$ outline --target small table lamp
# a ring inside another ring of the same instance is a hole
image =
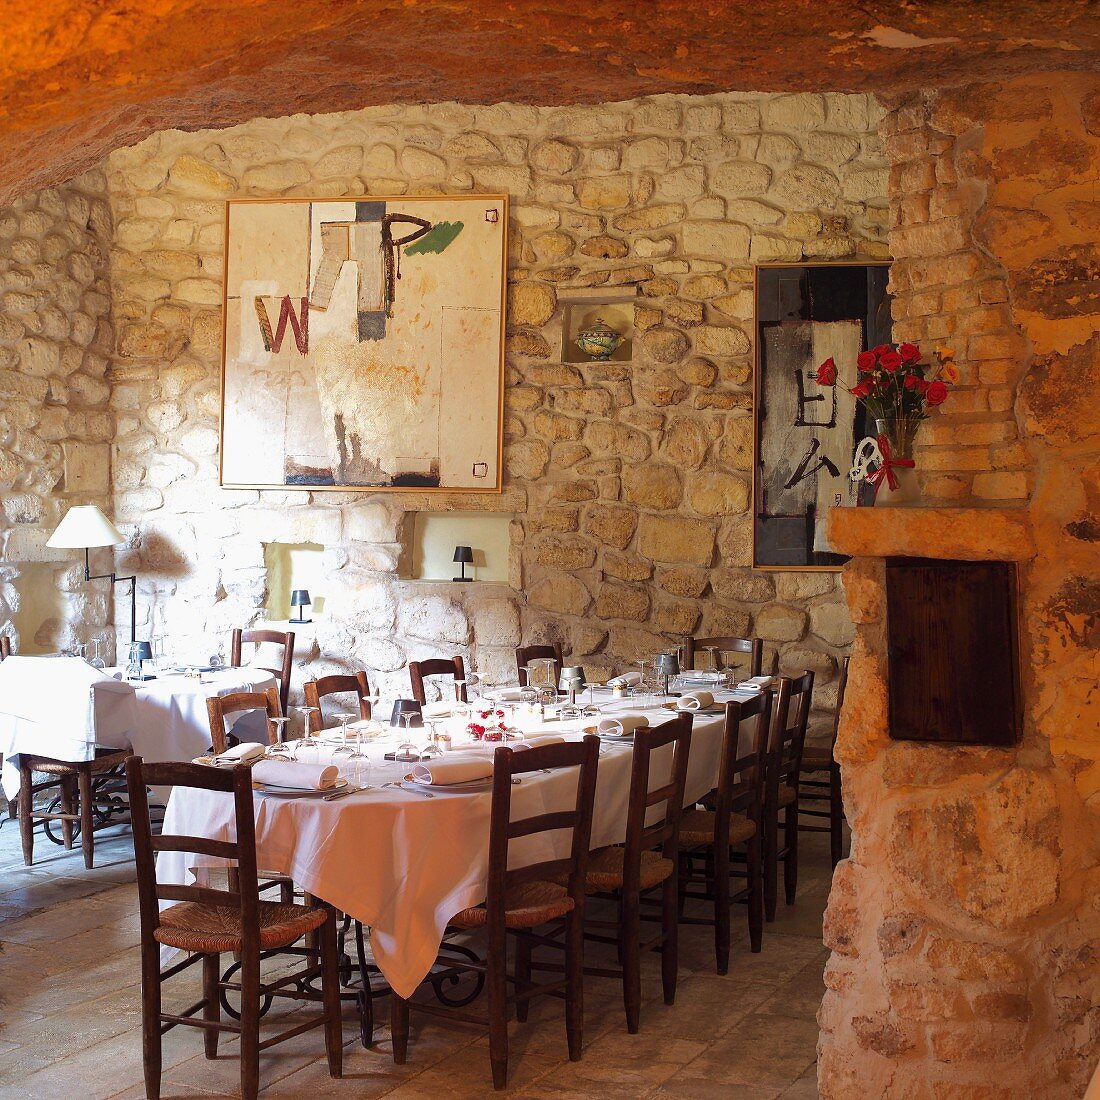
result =
[[[461,577],[451,578],[457,582],[470,582],[474,578],[465,576],[465,564],[474,562],[472,547],[459,545],[455,549],[453,561],[457,563],[461,563]]]
[[[297,624],[303,624],[313,621],[304,617],[304,607],[312,603],[308,590],[293,590],[291,597],[291,606],[297,609],[297,617],[290,618],[289,622]]]
[[[90,572],[90,549],[123,544],[125,540],[114,524],[94,505],[77,505],[70,508],[47,542],[48,546],[55,548],[81,548],[85,550],[84,580],[109,579],[112,584],[129,582],[131,602],[131,649],[136,644],[136,576],[119,577],[113,572],[92,576]]]

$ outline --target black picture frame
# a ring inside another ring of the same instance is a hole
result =
[[[814,379],[817,364],[810,352],[813,339],[824,332],[843,339],[850,354],[836,360],[843,381],[854,381],[854,352],[891,340],[890,298],[887,289],[889,262],[864,260],[829,263],[783,263],[758,265],[755,270],[755,343],[753,493],[753,568],[792,571],[838,571],[848,558],[821,545],[825,506],[872,504],[873,489],[848,481],[855,445],[873,429],[862,407],[838,388],[819,387]],[[832,438],[821,444],[826,427]],[[796,507],[789,498],[801,496]]]

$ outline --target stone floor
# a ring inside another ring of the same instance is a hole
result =
[[[798,901],[766,928],[762,954],[750,954],[741,908],[735,912],[733,953],[728,977],[714,975],[711,929],[685,926],[681,936],[680,982],[675,1006],[661,1003],[658,959],[646,961],[641,1034],[626,1034],[618,982],[596,978],[587,979],[585,1052],[579,1064],[567,1061],[561,1002],[545,998],[535,1003],[528,1024],[513,1024],[509,1092],[522,1097],[651,1097],[809,1100],[815,1097],[816,1010],[823,991],[821,976],[826,956],[819,931],[830,875],[823,838],[806,834]],[[97,868],[85,873],[79,851],[68,853],[41,839],[33,869],[23,867],[15,821],[0,827],[0,1097],[24,1100],[81,1100],[142,1097],[137,905],[129,836],[120,828],[97,844]],[[466,1097],[492,1094],[486,1038],[477,1029],[414,1014],[408,1065],[392,1065],[384,1000],[375,1045],[364,1051],[350,1007],[345,1022],[344,1079],[332,1081],[325,1070],[321,1032],[309,1032],[261,1056],[261,1089],[264,1097]],[[177,1027],[165,1039],[163,1097],[235,1096],[238,1076],[235,1042],[224,1036],[218,1060],[205,1060],[199,1031]],[[193,1003],[199,967],[178,978],[166,1006]]]

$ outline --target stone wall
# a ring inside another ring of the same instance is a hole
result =
[[[883,122],[888,145],[920,168],[920,180],[899,197],[895,232],[898,332],[948,336],[968,360],[967,406],[939,423],[925,456],[944,456],[929,481],[938,495],[967,495],[1018,506],[906,515],[872,512],[866,538],[851,528],[840,547],[858,556],[845,571],[845,587],[858,632],[838,750],[854,837],[852,857],[838,867],[825,923],[826,943],[834,952],[826,971],[819,1068],[821,1095],[1006,1100],[1027,1096],[1072,1100],[1082,1096],[1100,1055],[1100,908],[1100,720],[1096,701],[1099,592],[1097,577],[1100,420],[1093,390],[1100,350],[1096,236],[1100,171],[1100,80],[1076,77],[1018,82],[906,99]],[[1020,561],[1020,617],[1024,734],[1014,751],[890,743],[880,557],[898,553]],[[941,239],[946,256],[931,255],[929,234]]]
[[[73,565],[77,552],[52,550],[44,544],[70,503],[95,503],[110,510],[110,442],[115,432],[105,375],[113,348],[108,256],[112,231],[104,173],[92,170],[65,185],[40,191],[0,211],[0,632],[11,634],[17,650],[42,653],[99,637],[108,640],[108,591],[103,582],[89,587],[83,583],[83,564]],[[19,611],[26,636],[20,637],[15,620]]]
[[[833,575],[750,571],[750,514],[753,261],[885,257],[887,167],[876,131],[881,112],[868,96],[733,95],[704,98],[670,97],[585,108],[438,105],[259,121],[226,131],[164,132],[109,158],[109,187],[117,224],[112,259],[118,339],[112,366],[117,516],[134,534],[126,565],[142,576],[142,615],[177,639],[215,635],[262,616],[264,541],[313,541],[329,548],[332,616],[320,627],[311,662],[338,655],[373,670],[385,690],[404,691],[406,658],[438,647],[469,652],[496,677],[508,674],[519,609],[524,640],[556,639],[592,672],[615,669],[693,631],[762,635],[788,668],[814,667],[820,676],[819,705],[829,707],[836,655],[850,643],[851,627]],[[220,317],[224,200],[231,196],[391,194],[478,191],[511,195],[504,498],[411,498],[401,495],[220,491],[217,484]],[[493,614],[461,606],[478,595],[419,587],[414,617],[404,610],[407,589],[395,572],[410,509],[485,505],[515,513],[516,591],[493,594]],[[634,363],[569,365],[560,361],[561,296],[594,288],[636,295]]]

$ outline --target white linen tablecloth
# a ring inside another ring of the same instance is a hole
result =
[[[96,745],[126,748],[138,722],[134,686],[120,681],[78,657],[39,657],[13,656],[0,663],[0,752],[3,756],[2,787],[8,800],[16,798],[19,788],[19,755],[23,753],[45,756],[64,761],[81,762],[94,759]]]
[[[336,800],[255,796],[257,856],[260,866],[290,875],[296,884],[368,925],[375,960],[392,987],[402,996],[409,996],[432,966],[448,920],[459,910],[483,902],[486,890],[491,793],[449,793],[433,787],[434,798],[380,785],[405,775],[410,765],[383,762],[383,753],[397,744],[392,735],[369,746],[373,769],[371,789]],[[624,841],[632,756],[632,744],[601,742],[592,839],[592,849]],[[163,832],[233,841],[232,797],[224,793],[177,787],[169,801]],[[694,714],[685,803],[694,802],[716,785],[724,718],[718,713]],[[571,808],[575,794],[574,774],[530,774],[512,791],[514,818]],[[222,865],[226,861],[180,852],[162,852],[158,860],[158,881],[186,885],[203,875],[199,869]],[[568,855],[567,835],[561,832],[524,837],[511,844],[514,867]],[[580,723],[552,723],[525,726],[525,733],[553,732],[581,738]],[[671,747],[655,753],[651,787],[667,782]],[[607,701],[604,713],[637,709],[636,701]],[[328,760],[331,748],[302,749],[302,758]],[[674,717],[669,711],[654,707],[648,711],[654,724]]]
[[[148,762],[192,760],[211,745],[206,698],[241,691],[263,691],[277,684],[270,672],[256,667],[229,668],[203,675],[202,681],[173,673],[142,682],[119,681],[110,671],[97,670],[79,657],[11,657],[0,664],[0,752],[4,755],[2,783],[6,797],[15,798],[19,789],[18,754],[24,752],[74,761],[93,759],[95,743],[110,748],[131,749]],[[233,726],[233,733],[242,740],[266,741],[265,721],[257,715],[246,715]],[[165,801],[169,792],[157,789],[154,793]],[[94,707],[89,704],[89,690],[94,694]]]

